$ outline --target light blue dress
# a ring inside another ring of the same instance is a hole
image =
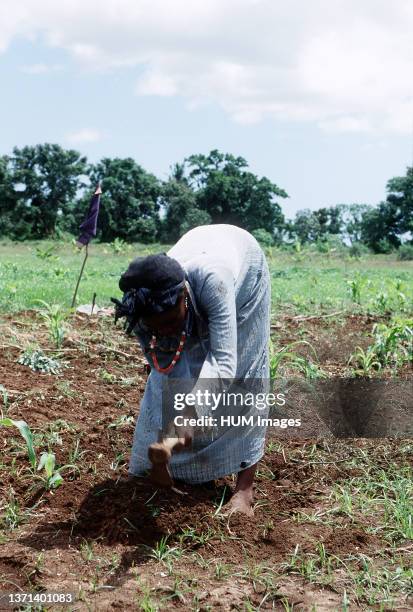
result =
[[[265,255],[254,237],[243,229],[229,225],[210,225],[195,228],[184,235],[167,254],[181,264],[187,275],[187,285],[195,311],[197,333],[188,338],[180,359],[168,375],[159,373],[153,368],[148,378],[135,430],[129,469],[129,474],[142,475],[151,467],[147,454],[149,445],[157,440],[162,424],[162,384],[165,376],[186,379],[243,379],[248,378],[269,380],[269,368],[270,298],[271,294],[270,277]],[[212,436],[206,444],[172,455],[170,466],[173,477],[191,483],[200,483],[216,479],[241,470],[256,463],[263,456],[265,440],[265,427],[246,429],[243,435],[235,435],[231,428],[217,437]]]

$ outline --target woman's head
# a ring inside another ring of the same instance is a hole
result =
[[[137,258],[130,263],[127,270],[120,278],[119,285],[129,303],[133,303],[133,317],[136,321],[140,319],[153,331],[161,335],[175,335],[181,331],[185,319],[186,309],[186,299],[187,291],[185,285],[185,272],[178,262],[164,253]]]

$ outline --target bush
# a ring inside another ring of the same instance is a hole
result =
[[[370,249],[364,244],[360,242],[354,242],[349,248],[349,253],[350,257],[358,258],[368,254],[370,253]]]
[[[405,260],[412,261],[413,259],[413,244],[404,244],[399,247],[398,252],[398,259],[401,260]]]
[[[274,239],[271,233],[269,233],[266,229],[262,228],[257,229],[251,232],[255,239],[259,242],[261,246],[266,247],[270,247],[274,245]]]

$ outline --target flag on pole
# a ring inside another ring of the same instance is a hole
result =
[[[100,199],[102,191],[99,183],[91,199],[87,215],[80,227],[81,234],[77,241],[77,246],[81,248],[88,245],[91,239],[96,236],[97,228],[97,221],[100,205]]]

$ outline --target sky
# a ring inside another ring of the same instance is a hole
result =
[[[288,0],[42,0],[0,0],[0,154],[10,153],[13,147],[50,142],[81,151],[93,162],[103,157],[133,157],[141,166],[165,180],[172,165],[190,155],[216,149],[245,157],[254,173],[270,178],[290,196],[281,203],[284,212],[289,219],[300,209],[355,202],[374,204],[385,199],[387,179],[403,174],[413,161],[413,4],[410,0]]]

